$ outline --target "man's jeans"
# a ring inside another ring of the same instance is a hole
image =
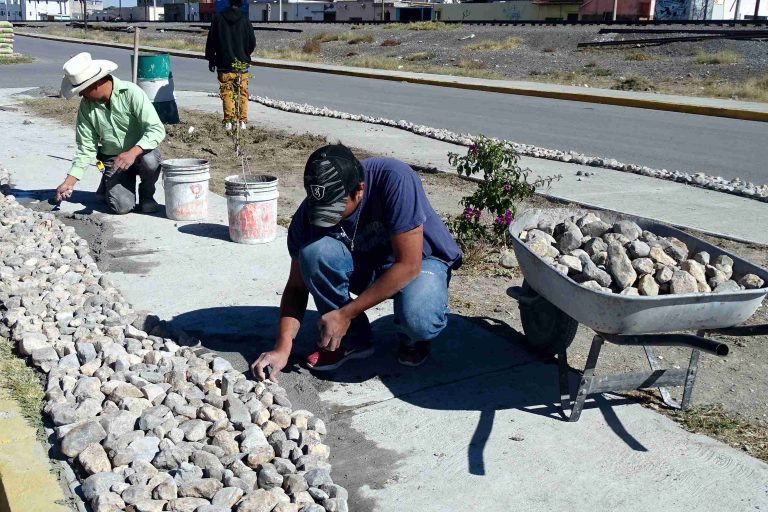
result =
[[[326,236],[305,246],[300,250],[299,261],[303,279],[314,300],[321,315],[340,308],[351,301],[350,292],[359,295],[378,277],[389,268],[391,264],[373,269],[359,263],[357,267],[348,248],[342,241]],[[448,286],[450,278],[450,270],[447,264],[439,260],[429,258],[423,260],[420,274],[404,288],[394,296],[395,323],[401,340],[408,343],[435,338],[446,327],[448,311]],[[364,312],[354,319],[344,341],[351,346],[367,345],[371,339],[371,326]]]
[[[138,157],[130,168],[122,172],[113,172],[112,163],[116,157],[99,154],[97,158],[103,162],[107,168],[103,176],[97,194],[104,195],[108,205],[116,214],[126,214],[131,212],[136,204],[136,177],[140,177],[139,192],[139,202],[143,203],[153,199],[156,189],[156,183],[159,177],[161,157],[159,150],[156,148]]]

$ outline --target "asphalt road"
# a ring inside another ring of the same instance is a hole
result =
[[[409,121],[457,131],[492,136],[553,149],[573,150],[592,155],[614,158],[622,162],[741,178],[761,184],[768,183],[768,124],[764,123],[596,104],[463,90],[299,71],[257,68],[252,70],[250,93],[346,111]],[[0,67],[0,87],[44,86],[58,88],[61,78],[61,67],[67,58],[81,51],[91,51],[94,57],[113,60],[121,67],[116,74],[123,79],[129,76],[130,52],[126,50],[16,37],[16,51],[35,57],[37,61],[31,64]],[[176,89],[182,90],[215,91],[218,84],[203,60],[174,58],[172,63]]]

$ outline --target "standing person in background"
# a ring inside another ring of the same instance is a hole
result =
[[[205,54],[211,72],[218,71],[218,78],[223,106],[225,129],[228,131],[232,129],[234,123],[240,123],[240,128],[245,130],[247,123],[248,83],[248,66],[250,62],[250,56],[255,48],[255,38],[252,25],[241,9],[243,0],[230,0],[230,7],[222,12],[216,15],[211,24],[207,38]],[[238,79],[240,80],[239,95],[239,119],[237,119],[233,94]],[[239,62],[245,65],[245,69],[237,69],[235,62]]]

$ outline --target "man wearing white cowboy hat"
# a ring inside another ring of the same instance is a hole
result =
[[[147,95],[135,84],[123,81],[111,75],[118,67],[115,63],[105,60],[93,60],[90,54],[83,52],[68,60],[63,66],[64,74],[61,87],[61,95],[68,99],[76,95],[82,96],[76,123],[76,137],[77,149],[68,175],[56,192],[56,200],[60,201],[70,197],[76,184],[82,177],[87,167],[97,159],[106,165],[97,196],[103,197],[114,212],[120,214],[130,213],[136,205],[136,177],[140,177],[139,192],[139,205],[142,212],[151,213],[157,211],[158,205],[154,199],[155,187],[160,171],[160,155],[158,147],[165,137],[165,129]]]

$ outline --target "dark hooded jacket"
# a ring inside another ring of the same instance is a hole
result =
[[[255,39],[253,27],[244,13],[238,8],[230,7],[215,16],[211,24],[207,38],[205,54],[209,64],[215,65],[219,72],[233,72],[233,62],[239,61],[249,65],[250,57],[255,48]]]

